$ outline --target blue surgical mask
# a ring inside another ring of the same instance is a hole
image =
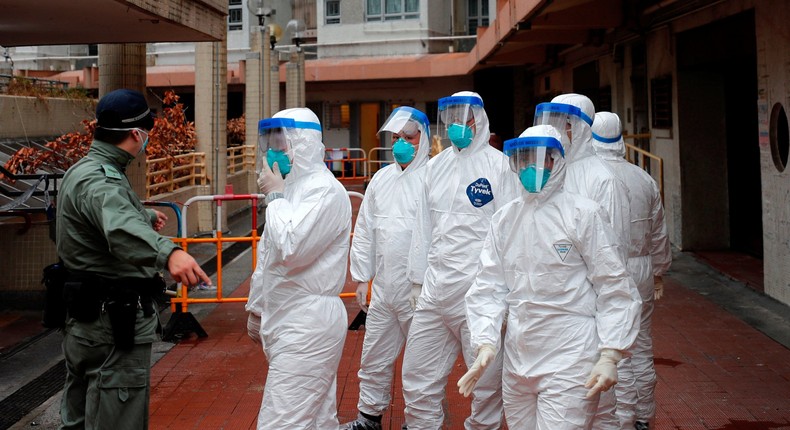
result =
[[[407,164],[411,162],[414,158],[415,154],[415,149],[414,145],[406,141],[402,138],[399,138],[393,145],[393,155],[397,163],[402,164]]]
[[[531,193],[537,193],[541,191],[547,182],[551,174],[551,170],[547,168],[543,168],[543,176],[541,182],[540,187],[536,189],[535,186],[537,171],[536,167],[533,163],[525,169],[521,170],[519,177],[522,184],[527,191]]]
[[[470,144],[474,135],[472,130],[469,126],[460,124],[453,123],[449,125],[448,130],[448,136],[452,143],[454,145],[460,149],[467,148]]]
[[[291,164],[290,160],[285,152],[276,150],[269,148],[267,152],[267,162],[270,168],[273,169],[273,165],[275,162],[277,163],[281,174],[285,177],[291,170]]]

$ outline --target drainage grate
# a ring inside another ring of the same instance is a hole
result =
[[[0,430],[5,430],[15,424],[24,417],[59,391],[63,389],[66,376],[66,369],[65,360],[62,360],[29,383],[22,387],[0,402]]]

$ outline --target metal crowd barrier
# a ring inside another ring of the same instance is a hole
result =
[[[374,173],[383,167],[394,162],[391,155],[392,151],[392,147],[373,147],[368,153],[368,158],[367,156],[368,164],[367,171],[371,178]]]
[[[257,248],[260,237],[257,231],[257,201],[264,199],[265,195],[261,194],[245,194],[241,195],[213,195],[192,197],[183,204],[183,208],[180,212],[175,204],[162,202],[145,202],[149,205],[160,206],[170,206],[175,210],[179,223],[178,237],[171,239],[176,243],[180,244],[184,251],[188,251],[189,244],[202,243],[216,243],[216,262],[217,266],[216,277],[216,292],[215,297],[203,298],[189,298],[189,287],[179,283],[176,297],[170,298],[172,315],[164,330],[163,340],[172,340],[181,335],[194,332],[200,337],[207,337],[206,333],[192,314],[188,310],[189,304],[246,302],[249,297],[223,297],[222,272],[222,258],[223,244],[229,242],[250,242],[252,249],[252,271],[254,272],[257,261]],[[222,217],[222,202],[229,200],[251,200],[252,223],[250,236],[240,237],[223,237],[221,221]],[[215,237],[205,238],[189,238],[185,237],[187,230],[188,211],[190,204],[199,201],[216,201],[217,208],[216,216],[217,220]],[[363,199],[364,195],[358,192],[348,191],[349,198],[356,198]],[[340,298],[354,298],[356,293],[340,293]],[[367,300],[369,304],[371,295],[370,287],[373,282],[369,282]]]
[[[324,160],[328,167],[336,176],[340,180],[366,179],[368,176],[368,167],[366,154],[362,148],[326,148],[325,153]],[[362,170],[360,173],[360,165]]]

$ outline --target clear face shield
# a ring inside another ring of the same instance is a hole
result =
[[[556,138],[547,136],[528,136],[507,140],[504,144],[504,152],[509,158],[510,169],[519,176],[520,181],[526,190],[531,193],[537,193],[541,191],[549,179],[556,160],[565,155],[560,142]]]
[[[403,166],[408,165],[414,158],[419,147],[423,132],[429,133],[429,127],[427,117],[420,111],[410,107],[399,107],[393,111],[378,133],[386,132],[385,138],[389,139],[392,146],[394,160]]]
[[[257,170],[259,174],[265,161],[272,170],[273,165],[276,161],[280,170],[283,175],[287,175],[291,169],[291,160],[292,156],[291,147],[291,143],[296,136],[296,124],[293,119],[285,118],[270,118],[259,121],[259,128],[258,145],[256,161],[258,166]]]
[[[541,103],[536,108],[533,125],[549,125],[555,128],[561,134],[562,140],[562,146],[567,149],[571,144],[573,124],[583,120],[586,116],[578,107],[572,105],[561,103]],[[592,124],[591,118],[588,123]]]
[[[482,100],[476,97],[466,96],[452,96],[443,98],[438,101],[438,108],[437,133],[443,141],[445,147],[451,143],[459,149],[467,148],[471,143],[476,133],[475,115],[483,106]]]

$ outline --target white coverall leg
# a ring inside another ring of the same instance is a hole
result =
[[[441,428],[445,423],[443,404],[448,377],[460,351],[464,354],[464,360],[468,367],[472,365],[475,357],[470,344],[470,336],[463,308],[459,306],[445,311],[436,304],[426,303],[422,297],[414,315],[404,357],[403,378],[408,384],[404,383],[404,396],[412,400],[406,404],[405,414],[410,430],[429,429],[433,430]],[[473,391],[472,413],[464,422],[464,429],[498,429],[501,423],[502,407],[500,390],[502,362],[502,354],[498,353],[494,362],[486,370]],[[458,417],[450,417],[449,427],[453,428],[458,425]]]
[[[292,328],[280,331],[277,336],[263,337],[264,347],[269,363],[269,370],[264,391],[262,405],[258,418],[258,429],[338,429],[336,402],[336,372],[327,372],[326,368],[337,369],[341,357],[347,329],[346,321],[334,317],[346,314],[343,303],[337,297],[317,299],[324,302],[324,312],[317,313],[307,312],[293,314],[292,318],[307,320],[305,326],[300,323],[294,324]],[[314,332],[307,327],[324,327],[319,336]],[[283,321],[284,326],[290,326],[289,321]],[[305,354],[306,349],[314,352],[311,354]]]
[[[388,306],[372,301],[367,315],[365,327],[366,333],[364,339],[359,373],[360,387],[358,410],[368,415],[381,416],[390,405],[392,385],[395,363],[405,343],[410,326],[413,312],[407,300],[398,304],[397,308]]]

